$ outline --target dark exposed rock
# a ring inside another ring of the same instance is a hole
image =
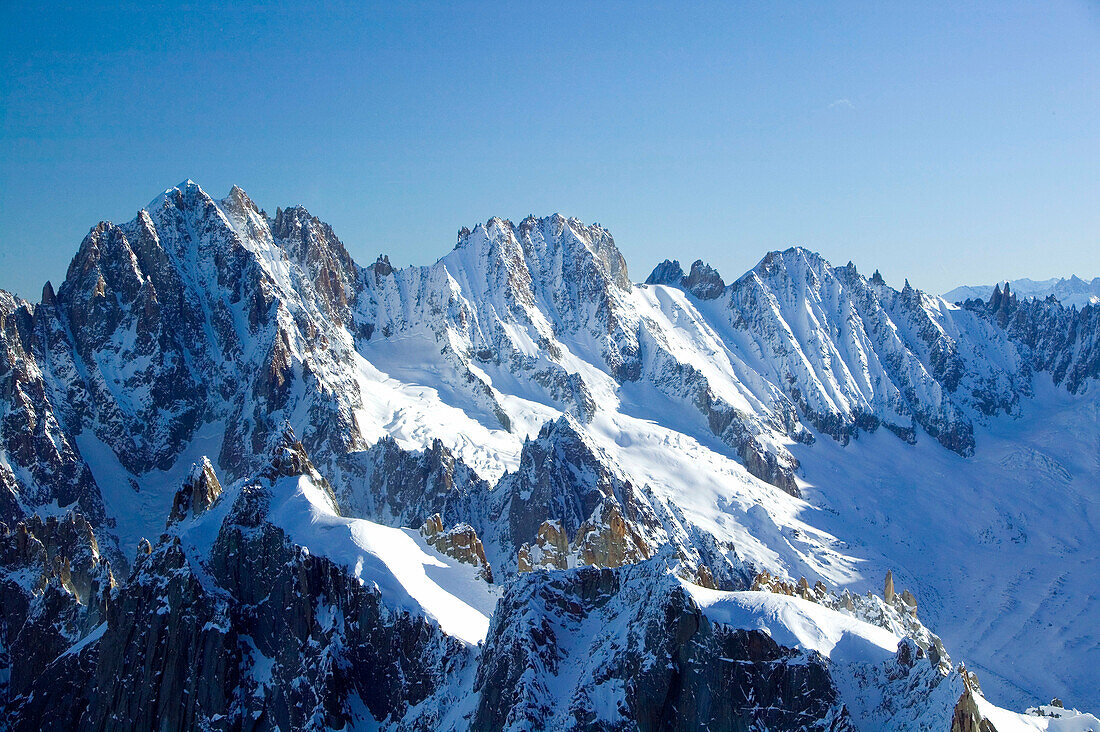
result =
[[[779,646],[763,631],[732,629],[709,622],[677,583],[665,581],[650,562],[614,570],[584,568],[561,573],[529,573],[510,585],[499,606],[479,663],[475,686],[478,702],[471,730],[512,730],[550,727],[657,730],[844,729],[852,729],[824,662],[820,658]],[[616,704],[618,721],[599,720],[594,693],[612,694],[599,704]],[[622,628],[611,634],[593,633],[592,628]]]
[[[689,274],[685,275],[678,261],[672,260],[665,260],[655,268],[644,284],[657,284],[668,285],[681,288],[702,300],[716,299],[725,291],[725,284],[718,272],[708,264],[699,259],[692,263]]]
[[[696,260],[692,265],[689,273],[682,281],[683,288],[702,300],[716,299],[725,291],[725,283],[717,271],[708,264],[704,264],[701,260]]]
[[[437,439],[421,453],[402,449],[392,437],[385,436],[366,451],[355,456],[355,464],[348,467],[362,478],[350,484],[337,496],[342,513],[400,526],[419,526],[435,513],[473,524],[477,528],[479,523],[468,505],[488,494],[490,486]]]
[[[169,524],[185,519],[189,515],[198,516],[207,510],[217,499],[221,495],[222,487],[208,458],[204,457],[201,463],[194,464],[188,477],[174,496],[173,506],[168,519]]]
[[[17,730],[62,723],[77,729],[305,729],[342,728],[356,718],[356,699],[375,720],[400,719],[411,706],[427,698],[468,661],[469,650],[422,617],[388,608],[378,588],[367,586],[338,565],[294,545],[282,531],[266,521],[274,483],[262,482],[241,488],[206,562],[195,563],[175,534],[167,534],[147,553],[140,553],[132,576],[108,609],[105,626],[91,635],[78,651],[58,657],[49,670],[33,680],[29,693],[17,700]],[[310,466],[276,453],[275,475]]]
[[[651,285],[668,285],[678,287],[680,286],[685,275],[678,261],[665,259],[662,263],[658,264],[647,278],[644,284]]]
[[[535,540],[547,519],[555,522],[563,537],[576,536],[585,522],[592,519],[601,505],[607,502],[607,511],[613,508],[631,527],[632,542],[637,541],[639,545],[627,551],[632,555],[649,556],[641,533],[660,529],[660,521],[643,496],[611,467],[611,461],[587,441],[567,417],[543,425],[537,439],[527,441],[521,453],[519,467],[516,472],[505,475],[492,492],[494,503],[489,515],[490,521],[507,520],[506,545],[511,556],[523,543]]]
[[[967,672],[961,671],[966,686],[955,707],[951,723],[950,732],[997,732],[996,727],[980,713]]]
[[[115,582],[109,563],[101,557],[95,536],[86,519],[77,512],[62,517],[52,516],[45,519],[35,516],[10,528],[0,523],[0,712],[28,692],[50,663],[74,643],[102,622],[113,601]]]
[[[988,318],[1002,328],[1012,340],[1024,347],[1034,370],[1050,372],[1054,383],[1063,385],[1070,393],[1080,393],[1088,380],[1100,378],[1100,307],[1090,304],[1079,310],[1065,307],[1052,297],[1045,300],[1029,299],[1019,302],[1012,292],[1001,293],[998,287],[988,302],[970,300],[963,304],[969,310]]]

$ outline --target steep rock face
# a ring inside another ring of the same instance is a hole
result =
[[[51,662],[102,622],[114,599],[115,581],[109,563],[101,557],[95,536],[86,519],[77,512],[60,518],[52,516],[44,520],[34,516],[10,528],[0,522],[0,710],[16,706]]]
[[[696,260],[691,266],[689,274],[685,275],[678,261],[672,260],[666,260],[657,266],[646,280],[646,284],[659,284],[679,287],[691,293],[701,300],[707,300],[719,298],[725,289],[725,283],[717,271],[709,265],[700,260]]]
[[[312,216],[301,205],[287,209],[279,209],[271,225],[271,231],[277,245],[286,252],[291,260],[299,263],[311,279],[314,291],[318,293],[331,319],[349,324],[359,290],[359,269],[329,225]],[[239,188],[234,187],[231,196],[243,199],[238,206],[255,206]]]
[[[655,267],[645,281],[645,285],[666,285],[679,287],[684,277],[684,272],[678,260],[670,260],[666,259]]]
[[[464,662],[466,649],[420,617],[389,609],[377,588],[367,587],[327,559],[312,555],[289,542],[283,533],[266,524],[253,525],[264,512],[265,497],[261,489],[243,491],[216,543],[211,558],[211,572],[236,601],[239,627],[251,640],[248,665],[256,682],[263,684],[263,706],[274,727],[303,728],[318,720],[337,728],[353,720],[353,702],[357,697],[375,720],[402,717],[408,706],[423,700],[445,681],[445,671]]]
[[[36,352],[42,351],[41,316],[54,304],[52,287],[47,285],[44,295],[45,304],[36,309],[6,293],[0,292],[0,408],[0,443],[6,458],[0,466],[0,521],[14,522],[41,506],[54,502],[62,506],[77,505],[80,511],[97,522],[105,520],[105,510],[98,487],[79,450],[62,424],[63,415],[56,410],[52,392],[50,367]]]
[[[57,307],[43,312],[43,328],[61,330],[72,338],[72,352],[53,351],[59,371],[74,375],[66,387],[82,394],[69,421],[75,431],[90,430],[113,448],[125,466],[137,474],[156,467],[166,469],[204,415],[208,384],[201,370],[209,359],[201,322],[196,322],[194,302],[190,302],[177,265],[162,244],[152,217],[143,213],[125,229],[106,222],[99,224],[84,240],[57,294]],[[180,198],[180,205],[199,206],[199,200]]]
[[[521,573],[534,571],[536,569],[567,569],[570,565],[571,554],[568,540],[560,522],[555,520],[548,520],[541,523],[533,543],[524,542],[517,551],[517,571]]]
[[[470,729],[501,730],[541,728],[742,730],[763,726],[772,729],[852,729],[825,665],[819,658],[779,646],[765,632],[728,628],[710,622],[675,581],[648,563],[617,570],[578,569],[563,573],[529,573],[511,585],[499,605],[479,664],[474,687],[478,703]]]
[[[366,518],[397,526],[419,526],[433,514],[468,521],[474,519],[472,505],[483,500],[491,487],[438,439],[420,453],[402,449],[392,437],[382,438],[369,449],[353,456],[354,463],[347,470],[357,478],[345,482],[337,496],[342,512],[347,515]]]
[[[960,673],[964,681],[964,689],[954,709],[951,723],[950,732],[997,732],[997,728],[987,719],[983,715],[975,698],[976,693],[981,694],[975,677],[962,669]]]
[[[998,346],[978,352],[974,344],[952,336],[975,324],[965,315],[907,286],[901,292],[863,279],[852,266],[834,268],[816,255],[800,248],[769,254],[759,265],[728,288],[729,317],[742,350],[755,356],[754,368],[785,390],[802,414],[818,429],[843,442],[861,430],[872,430],[881,424],[910,442],[918,425],[951,450],[967,456],[974,451],[972,415],[1010,412],[1020,396],[1027,393],[1029,373],[1010,341],[987,327],[984,334]]]
[[[648,556],[654,548],[665,541],[665,529],[653,508],[642,494],[614,468],[612,461],[584,437],[574,422],[565,417],[543,426],[537,439],[525,443],[518,470],[504,476],[491,493],[490,522],[506,521],[505,531],[498,537],[499,546],[510,556],[506,567],[516,567],[515,553],[524,543],[536,541],[538,533],[545,533],[544,522],[552,520],[562,536],[576,536],[586,524],[594,533],[606,523],[601,519],[605,512],[613,512],[625,536],[626,524],[630,525],[631,547],[617,549],[636,557]],[[597,539],[593,538],[593,544],[587,551],[596,552]]]
[[[204,457],[201,462],[193,465],[190,473],[174,497],[172,509],[168,519],[169,523],[179,521],[187,518],[189,514],[196,516],[207,510],[217,499],[221,495],[222,487],[208,458]]]
[[[537,569],[563,569],[574,566],[587,566],[611,568],[639,562],[650,557],[653,549],[624,516],[616,502],[605,500],[600,502],[589,517],[580,525],[571,544],[567,541],[565,531],[559,521],[546,521],[539,527],[534,543],[521,545],[517,555],[517,571],[528,572]]]
[[[189,517],[139,554],[132,576],[109,607],[104,624],[67,653],[55,652],[56,661],[33,681],[30,692],[16,700],[16,729],[63,723],[78,729],[322,729],[401,718],[409,708],[432,695],[468,662],[470,650],[422,616],[388,606],[380,588],[352,576],[347,569],[296,544],[269,519],[279,489],[300,474],[320,479],[294,434],[287,432],[271,451],[271,464],[259,481],[237,487],[212,547],[197,547],[188,533]]]
[[[627,522],[618,505],[612,502],[605,501],[600,503],[589,518],[578,529],[573,549],[578,558],[578,563],[589,566],[612,568],[639,562],[649,557],[652,550],[631,524]]]
[[[1063,385],[1071,393],[1083,393],[1089,381],[1100,378],[1100,307],[1091,303],[1079,310],[1065,307],[1052,297],[1045,300],[1026,299],[1021,303],[1007,286],[1003,294],[998,285],[988,301],[970,300],[963,304],[966,309],[998,324],[1014,342],[1022,344],[1035,371],[1049,372],[1055,384]]]

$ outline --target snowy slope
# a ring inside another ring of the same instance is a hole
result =
[[[774,640],[784,646],[812,650],[837,663],[877,664],[894,655],[901,638],[884,629],[800,598],[764,592],[724,592],[705,589],[685,583],[685,587],[707,617],[715,622],[733,627],[765,630]]]
[[[341,518],[319,488],[306,476],[281,479],[294,485],[277,485],[274,490],[289,497],[271,513],[271,522],[285,531],[293,542],[349,568],[353,576],[379,588],[390,606],[424,614],[435,620],[446,633],[474,645],[484,640],[498,593],[477,576],[476,568],[440,554],[431,548],[415,530],[386,527],[366,520]]]
[[[563,528],[564,564],[634,561],[671,550],[685,579],[745,590],[756,572],[878,593],[887,569],[918,596],[921,616],[981,677],[991,699],[1018,708],[1055,695],[1082,706],[1100,706],[1093,536],[1100,525],[1097,312],[953,305],[905,285],[900,291],[799,248],[770,254],[730,286],[700,262],[691,273],[655,272],[647,286],[633,283],[608,231],[559,216],[513,222],[495,218],[461,233],[455,249],[430,266],[393,269],[384,257],[366,268],[354,262],[330,228],[298,207],[266,214],[238,188],[219,201],[190,181],[159,196],[127,225],[100,224],[83,243],[62,286],[35,305],[10,298],[0,304],[0,354],[5,390],[0,451],[0,510],[7,521],[75,506],[90,517],[115,563],[132,562],[139,538],[159,536],[175,493],[193,463],[208,455],[227,486],[263,470],[270,440],[289,421],[333,490],[334,506],[305,481],[280,485],[273,521],[292,538],[471,644],[485,637],[495,595],[472,582],[474,569],[439,558],[414,530],[433,512],[475,528],[495,573],[513,578],[522,546],[547,557],[547,521]],[[776,626],[810,622],[777,610]]]

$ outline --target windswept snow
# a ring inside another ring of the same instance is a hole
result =
[[[684,586],[710,621],[736,628],[766,631],[780,646],[815,651],[837,663],[877,664],[895,655],[901,638],[884,629],[801,598],[765,592],[725,592],[707,589],[685,582]]]
[[[478,577],[476,568],[440,554],[430,547],[416,531],[408,528],[392,528],[361,519],[349,519],[337,515],[327,495],[307,476],[279,479],[272,491],[275,496],[286,497],[270,511],[269,521],[286,531],[293,542],[350,569],[363,582],[378,587],[387,606],[423,614],[435,619],[444,632],[471,644],[484,641],[499,592]]]

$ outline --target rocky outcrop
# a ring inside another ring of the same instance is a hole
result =
[[[566,533],[559,521],[546,521],[540,526],[533,544],[524,543],[518,551],[517,562],[519,572],[528,572],[537,569],[562,569],[575,566],[586,566],[613,568],[642,561],[651,556],[652,550],[645,540],[623,515],[617,503],[603,500],[579,527],[571,544],[567,542]]]
[[[484,548],[474,529],[468,524],[460,523],[448,530],[444,530],[442,518],[438,513],[433,515],[418,529],[422,537],[436,550],[461,562],[479,567],[479,575],[489,583],[493,583],[493,574],[485,555]]]
[[[974,696],[975,695],[976,677],[961,668],[960,673],[963,679],[965,687],[955,707],[951,723],[950,732],[997,732],[997,728],[987,719],[983,717]],[[976,690],[980,693],[980,689]]]
[[[313,287],[328,313],[334,320],[351,323],[351,311],[358,295],[358,267],[330,226],[311,214],[301,205],[286,209],[278,209],[271,225],[271,234],[276,244],[293,260],[298,262],[311,279]],[[254,213],[259,213],[256,207],[241,189],[234,187],[229,197],[239,208],[250,207]]]
[[[357,476],[358,480],[345,482],[338,495],[339,504],[344,515],[366,518],[397,526],[419,526],[435,513],[471,523],[477,521],[474,505],[483,502],[491,487],[439,440],[434,440],[423,452],[402,449],[392,437],[386,436],[365,451],[349,459],[347,470]]]
[[[593,561],[601,556],[615,562],[649,556],[665,534],[663,525],[647,498],[619,473],[610,459],[578,430],[577,424],[566,417],[543,426],[538,438],[525,443],[518,470],[503,477],[491,494],[494,502],[489,519],[507,518],[507,554],[511,556],[524,545],[534,541],[524,552],[524,563],[530,566],[567,566],[570,560],[562,560],[562,547],[574,536],[573,544],[566,553],[578,556],[583,549]]]
[[[212,506],[221,494],[222,487],[208,458],[204,457],[201,462],[193,465],[187,478],[174,497],[173,504],[168,520],[169,524],[186,519],[189,515],[196,516],[200,515]]]
[[[0,711],[17,705],[55,658],[101,623],[114,601],[116,584],[109,562],[101,557],[95,536],[87,520],[81,514],[71,513],[63,517],[51,516],[44,520],[36,516],[10,527],[0,522]]]
[[[779,646],[763,631],[734,629],[711,623],[671,576],[652,562],[615,569],[581,568],[562,573],[525,574],[508,588],[500,602],[480,660],[474,685],[478,703],[470,727],[475,730],[579,728],[662,730],[698,729],[735,730],[754,728],[847,730],[852,728],[822,659]]]
[[[315,475],[315,469],[290,431],[273,448],[270,468],[256,481],[235,487],[235,499],[208,554],[197,553],[174,528],[146,551],[140,551],[131,577],[107,609],[106,622],[79,641],[51,651],[52,664],[29,683],[29,691],[13,701],[15,729],[34,729],[59,725],[80,729],[336,729],[402,718],[410,708],[431,696],[470,660],[470,649],[421,615],[390,607],[378,586],[364,584],[346,568],[293,543],[286,533],[268,520],[277,489],[296,485],[285,478]]]
[[[47,283],[43,296],[44,302],[37,309],[5,292],[0,292],[0,406],[0,442],[5,458],[0,468],[0,521],[14,523],[39,507],[52,503],[76,508],[96,524],[105,520],[105,508],[97,485],[71,435],[64,427],[66,416],[55,400],[59,391],[67,391],[67,373],[53,374],[58,380],[52,379],[47,357],[56,342],[64,338],[50,317],[58,308],[52,287]],[[80,393],[71,393],[71,409],[78,411],[83,400]]]
[[[721,296],[725,288],[725,283],[717,271],[708,264],[704,264],[701,260],[696,260],[691,266],[689,274],[685,275],[678,261],[672,260],[666,260],[657,266],[646,280],[645,284],[658,284],[675,286],[683,289],[701,300],[716,299]]]
[[[1014,343],[1018,343],[1026,354],[1033,369],[1050,373],[1054,383],[1062,385],[1072,393],[1081,393],[1090,380],[1100,379],[1100,306],[1089,304],[1080,309],[1064,307],[1054,296],[1044,300],[1030,299],[1019,301],[1006,283],[1005,291],[996,288],[988,301],[968,300],[963,304],[966,309],[997,324]]]
[[[838,593],[817,580],[811,588],[807,579],[803,577],[796,582],[791,582],[762,571],[755,576],[750,589],[799,597],[883,628],[900,637],[912,640],[920,651],[922,659],[926,654],[931,664],[944,676],[951,672],[951,660],[940,638],[929,630],[917,617],[917,599],[907,588],[900,595],[894,591],[892,571],[888,571],[884,583],[884,595],[880,598],[869,591],[864,595],[853,594],[846,589]]]
[[[697,260],[692,264],[689,274],[681,281],[681,286],[686,290],[702,300],[716,299],[722,295],[725,288],[725,283],[717,271],[708,264],[704,264],[701,260]]]
[[[530,572],[536,569],[565,569],[570,566],[571,553],[566,535],[559,521],[546,520],[540,526],[533,544],[523,543],[520,547],[517,554],[517,571],[521,573]]]
[[[573,543],[573,552],[577,555],[577,565],[613,568],[642,561],[650,556],[651,551],[645,540],[626,520],[617,504],[609,501],[605,501],[600,504],[589,518],[579,528]]]

